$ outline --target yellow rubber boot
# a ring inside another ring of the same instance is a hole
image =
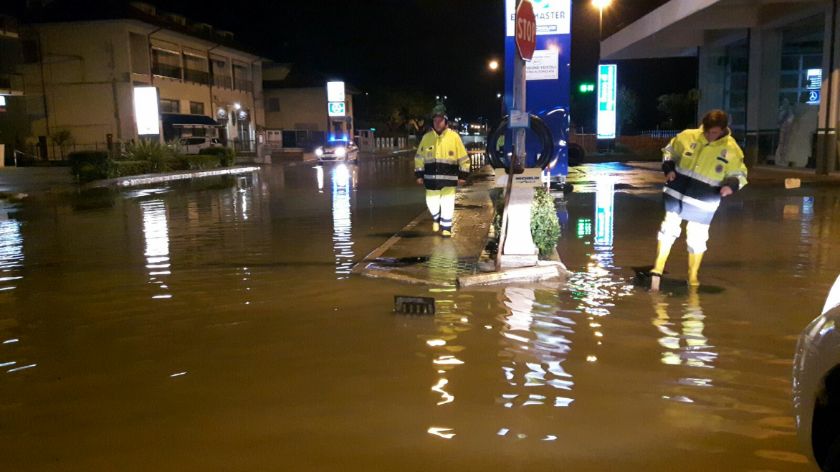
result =
[[[704,253],[688,253],[688,286],[699,286],[698,274]]]
[[[664,272],[665,265],[669,255],[671,248],[671,244],[666,244],[659,240],[657,248],[657,254],[655,263],[653,269],[650,271],[652,275],[659,275],[661,276]]]
[[[434,221],[432,225],[432,230],[433,232],[437,232],[440,230],[440,226],[438,222],[436,221]]]

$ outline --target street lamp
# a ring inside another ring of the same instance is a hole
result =
[[[495,71],[498,70],[499,66],[499,64],[497,60],[492,60],[488,63],[488,67],[491,71]]]
[[[603,10],[608,7],[612,4],[612,0],[592,0],[592,5],[599,10],[599,41],[603,40],[602,39],[602,32],[603,14]]]

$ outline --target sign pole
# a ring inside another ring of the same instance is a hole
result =
[[[515,57],[513,76],[513,100],[509,123],[514,130],[514,144],[506,184],[505,203],[500,241],[496,262],[497,271],[507,268],[533,266],[537,261],[537,253],[531,236],[530,223],[530,214],[534,191],[534,185],[527,183],[514,185],[517,175],[523,173],[526,156],[526,129],[528,122],[526,102],[526,61],[531,59],[535,50],[536,22],[529,0],[518,0],[515,19],[516,37],[518,53]],[[513,123],[518,120],[524,120],[524,123]]]

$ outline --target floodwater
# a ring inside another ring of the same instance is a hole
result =
[[[560,213],[564,230],[559,253],[574,274],[568,282],[464,290],[420,287],[350,275],[352,266],[423,210],[423,191],[413,183],[411,159],[392,158],[351,167],[276,166],[248,176],[128,190],[30,199],[0,210],[0,469],[37,471],[148,470],[500,470],[645,471],[704,470],[783,471],[814,470],[796,441],[790,395],[791,360],[797,334],[818,312],[840,263],[840,217],[840,190],[824,187],[789,189],[754,186],[731,198],[717,216],[700,280],[723,292],[651,294],[631,286],[632,267],[651,263],[661,208],[651,173],[634,175],[621,166],[590,166]],[[398,316],[391,312],[394,294],[436,297],[437,316]],[[667,269],[677,278],[686,268],[684,244],[676,244]]]

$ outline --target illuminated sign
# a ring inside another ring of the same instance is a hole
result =
[[[335,102],[332,101],[328,103],[328,111],[329,116],[334,117],[341,117],[345,116],[345,104],[343,101]]]
[[[570,34],[571,4],[571,0],[531,0],[534,14],[536,21],[536,35],[547,35]],[[507,36],[514,36],[515,28],[515,20],[516,0],[506,0],[506,11],[508,19],[507,26]]]
[[[0,95],[0,112],[5,112],[6,110],[6,97],[2,95]]]
[[[807,90],[820,90],[822,81],[822,69],[807,69]]]
[[[157,88],[148,86],[139,86],[134,88],[134,108],[135,120],[137,127],[138,135],[151,135],[160,134],[159,122],[158,97]]]
[[[616,131],[617,66],[614,64],[601,64],[598,69],[597,116],[597,139],[614,139]]]
[[[807,104],[815,105],[820,103],[820,91],[822,83],[822,69],[816,68],[818,69],[808,69],[806,77],[807,91],[808,98],[807,99]]]
[[[333,82],[327,82],[327,98],[328,102],[343,102],[345,99],[345,86],[344,82],[338,81]]]

